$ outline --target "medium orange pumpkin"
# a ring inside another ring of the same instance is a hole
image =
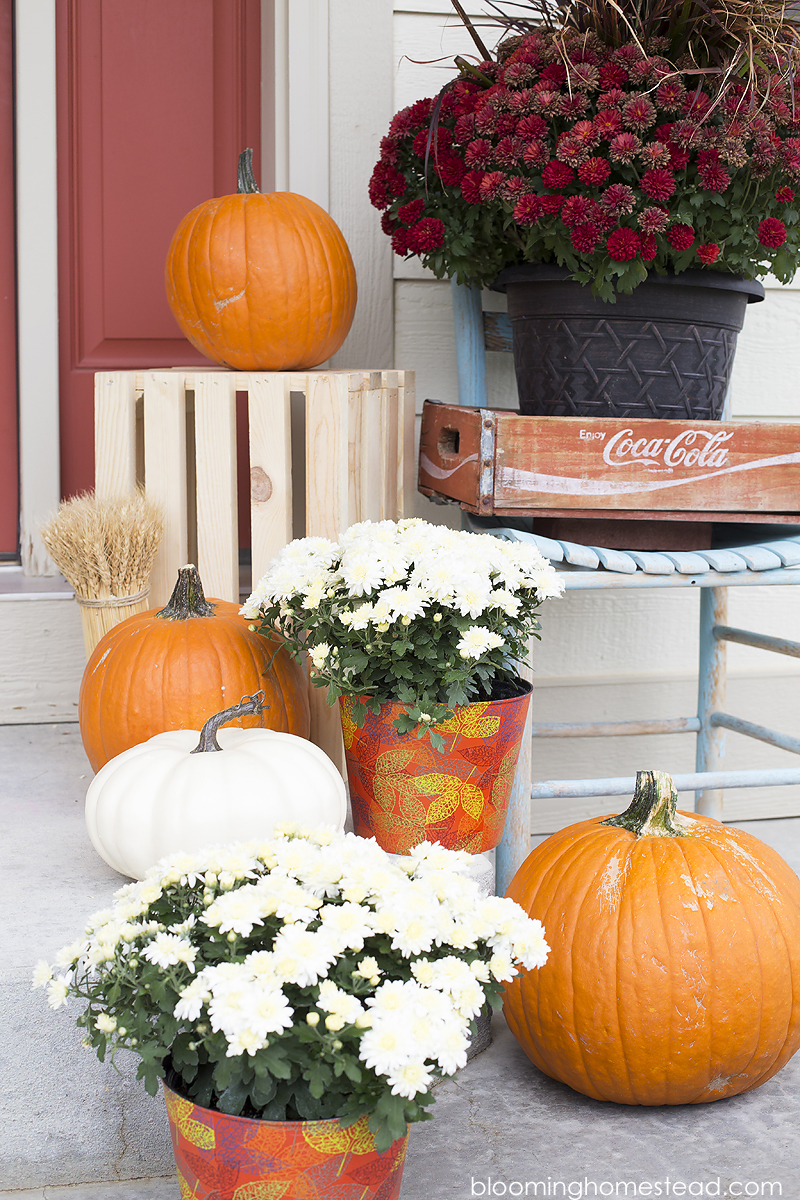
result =
[[[507,987],[503,1007],[510,1028],[531,1060],[546,1074],[595,1099],[642,1105],[700,1103],[738,1094],[761,1085],[783,1067],[800,1045],[800,880],[775,851],[747,833],[693,813],[675,813],[677,797],[668,774],[640,772],[632,805],[622,816],[585,821],[562,830],[537,847],[519,869],[506,893],[545,926],[551,950],[546,967],[517,976]]]
[[[357,295],[355,269],[346,241],[332,218],[312,200],[290,192],[259,193],[254,181],[249,149],[240,156],[238,194],[212,199],[193,209],[181,222],[173,238],[166,261],[165,278],[168,302],[178,323],[190,343],[212,360],[235,369],[276,371],[312,368],[337,352],[352,325]]]
[[[234,603],[206,599],[195,566],[182,567],[168,606],[132,616],[109,631],[96,646],[86,666],[79,695],[79,719],[84,748],[95,772],[116,755],[166,730],[199,729],[210,716],[247,694],[265,691],[264,713],[243,718],[235,723],[240,727],[262,727],[307,738],[310,732],[310,715],[305,674],[284,648],[252,630]]]

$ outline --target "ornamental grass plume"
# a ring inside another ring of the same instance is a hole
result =
[[[77,1021],[102,1062],[108,1051],[131,1050],[141,1058],[137,1075],[154,1096],[160,1079],[197,1104],[226,1113],[276,1121],[339,1118],[346,1127],[366,1113],[379,1151],[406,1133],[406,1123],[430,1119],[431,1083],[465,1065],[470,1034],[485,1004],[498,1006],[505,981],[544,964],[549,952],[542,926],[511,900],[483,896],[469,873],[472,856],[425,842],[394,861],[373,842],[324,827],[312,830],[284,825],[261,845],[238,844],[164,858],[141,882],[127,884],[116,893],[112,905],[91,917],[82,936],[59,953],[55,969],[42,960],[35,969],[33,987],[43,987],[54,1010],[76,997],[85,1005]]]
[[[650,271],[678,273],[692,267],[755,278],[771,273],[788,283],[800,263],[800,210],[794,200],[800,181],[800,54],[794,22],[781,0],[715,0],[545,0],[491,5],[504,36],[493,57],[461,7],[453,0],[480,53],[478,65],[458,57],[459,73],[436,96],[420,100],[394,115],[370,183],[370,197],[398,255],[417,254],[437,277],[452,276],[462,283],[490,285],[504,267],[519,263],[559,263],[606,301],[636,288]],[[664,226],[645,228],[641,219],[657,203],[664,214]],[[577,220],[575,200],[586,202]]]

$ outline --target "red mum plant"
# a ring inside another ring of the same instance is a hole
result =
[[[771,272],[786,283],[800,264],[800,58],[778,17],[779,0],[731,8],[722,22],[697,0],[660,1],[658,20],[645,20],[654,0],[545,6],[529,0],[539,22],[534,28],[516,13],[494,57],[482,45],[478,67],[460,58],[460,70],[437,97],[418,101],[394,116],[369,185],[369,194],[398,255],[417,254],[438,278],[452,276],[462,283],[489,286],[504,267],[519,263],[559,263],[606,301],[636,288],[652,271],[677,273],[690,268],[757,278]]]

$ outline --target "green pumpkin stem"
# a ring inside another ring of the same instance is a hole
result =
[[[169,620],[185,620],[196,617],[212,617],[216,607],[205,599],[202,583],[196,567],[190,564],[179,569],[178,576],[172,595],[167,605],[155,615],[159,618]]]
[[[240,194],[246,193],[251,194],[260,192],[254,176],[252,165],[252,158],[253,152],[251,148],[247,148],[239,155],[237,175],[237,193]]]
[[[676,812],[677,794],[670,774],[658,771],[637,771],[634,796],[629,807],[624,813],[607,819],[601,824],[624,828],[638,837],[660,837],[691,836],[692,825]]]
[[[211,716],[205,723],[200,733],[200,739],[192,754],[221,751],[222,747],[218,743],[216,736],[217,732],[222,725],[247,715],[261,715],[264,708],[265,693],[260,691],[251,696],[244,696],[238,704]]]

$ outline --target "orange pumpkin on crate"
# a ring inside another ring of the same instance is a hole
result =
[[[310,714],[305,673],[282,646],[251,630],[234,603],[205,598],[198,571],[192,565],[181,568],[171,599],[164,609],[147,611],[121,622],[100,640],[89,659],[83,676],[79,699],[79,721],[85,751],[95,772],[116,755],[167,730],[200,729],[208,718],[246,694],[265,691],[264,713],[239,719],[239,727],[261,727],[309,738]]]
[[[620,816],[583,821],[558,832],[534,849],[515,876],[506,894],[544,924],[551,950],[546,967],[519,975],[507,986],[503,1001],[507,1023],[529,1057],[542,1072],[595,1099],[634,1105],[694,1104],[716,1100],[756,1088],[780,1070],[800,1046],[800,880],[776,852],[748,833],[694,813],[676,813],[677,796],[668,774],[639,772],[632,806]]]
[[[309,369],[323,362],[338,350],[352,325],[357,295],[355,268],[346,241],[332,218],[315,202],[291,192],[259,193],[252,171],[252,150],[245,150],[239,158],[238,193],[206,201],[184,217],[173,238],[166,261],[165,276],[167,298],[176,320],[191,344],[213,361],[241,371],[276,371]]]

